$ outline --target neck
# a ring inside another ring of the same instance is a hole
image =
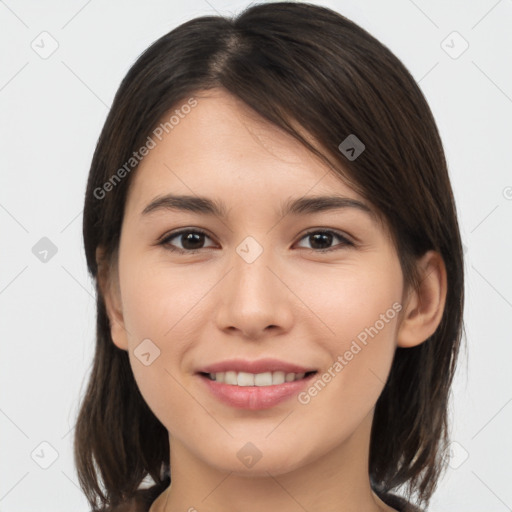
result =
[[[361,512],[378,512],[395,510],[382,502],[371,489],[368,472],[369,439],[372,417],[371,413],[350,438],[326,453],[294,469],[287,471],[267,471],[261,476],[245,476],[236,472],[213,467],[197,457],[176,439],[170,437],[171,455],[171,486],[159,496],[151,508],[151,512],[175,512],[179,511],[202,512],[235,512],[241,510],[245,512],[260,512],[264,510],[278,510],[282,512],[294,512],[306,510],[310,512]]]

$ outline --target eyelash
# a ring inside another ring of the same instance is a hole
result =
[[[171,240],[184,234],[189,234],[191,233],[204,235],[209,238],[211,238],[205,231],[196,228],[194,229],[185,229],[169,234],[159,241],[158,244],[163,246],[169,251],[184,254],[194,254],[209,248],[192,249],[188,250],[175,247],[170,244],[170,240]],[[313,234],[331,234],[340,239],[341,243],[330,248],[324,249],[316,249],[302,248],[315,253],[324,253],[342,249],[343,248],[349,246],[355,246],[355,244],[349,240],[343,235],[337,231],[325,229],[320,229],[316,228],[307,232],[298,240],[300,241]]]

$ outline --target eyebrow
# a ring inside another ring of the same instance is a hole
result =
[[[206,197],[185,195],[177,195],[167,194],[153,199],[144,209],[141,214],[144,216],[156,211],[164,211],[168,210],[181,211],[188,211],[205,215],[214,215],[225,219],[227,216],[227,209],[224,203]],[[289,214],[294,215],[303,215],[339,209],[353,208],[375,217],[375,212],[366,204],[358,200],[338,195],[330,196],[315,196],[303,197],[296,199],[288,199],[282,206],[279,212],[282,217]]]

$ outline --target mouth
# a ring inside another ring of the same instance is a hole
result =
[[[305,380],[317,373],[316,369],[311,371],[297,373],[293,372],[275,371],[271,372],[253,373],[241,371],[209,372],[198,372],[202,377],[214,382],[220,383],[231,386],[246,387],[270,387],[298,381]]]
[[[311,381],[318,372],[318,370],[274,359],[266,359],[251,361],[238,359],[216,363],[202,368],[196,373],[202,383],[204,391],[211,397],[230,407],[249,410],[256,410],[269,409],[296,397]]]

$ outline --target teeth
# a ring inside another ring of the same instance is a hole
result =
[[[272,373],[270,372],[264,372],[266,373],[262,373],[254,375],[254,385],[259,386],[268,386],[272,385],[273,381]]]
[[[237,373],[233,371],[227,371],[229,372],[225,372],[224,383],[231,385],[237,385]],[[212,378],[216,381],[216,374],[209,374],[214,377]]]
[[[247,373],[243,372],[239,372],[237,376],[237,382],[238,386],[254,386],[254,381],[255,377],[254,374]]]
[[[292,382],[304,378],[305,373],[286,373],[282,371],[270,372],[255,374],[244,372],[227,371],[227,372],[210,373],[208,377],[212,380],[230,385],[235,385],[243,387],[250,386],[255,386],[262,387],[282,384],[286,382]]]
[[[272,373],[272,385],[274,385],[283,384],[285,381],[285,373],[281,371],[277,371]]]

